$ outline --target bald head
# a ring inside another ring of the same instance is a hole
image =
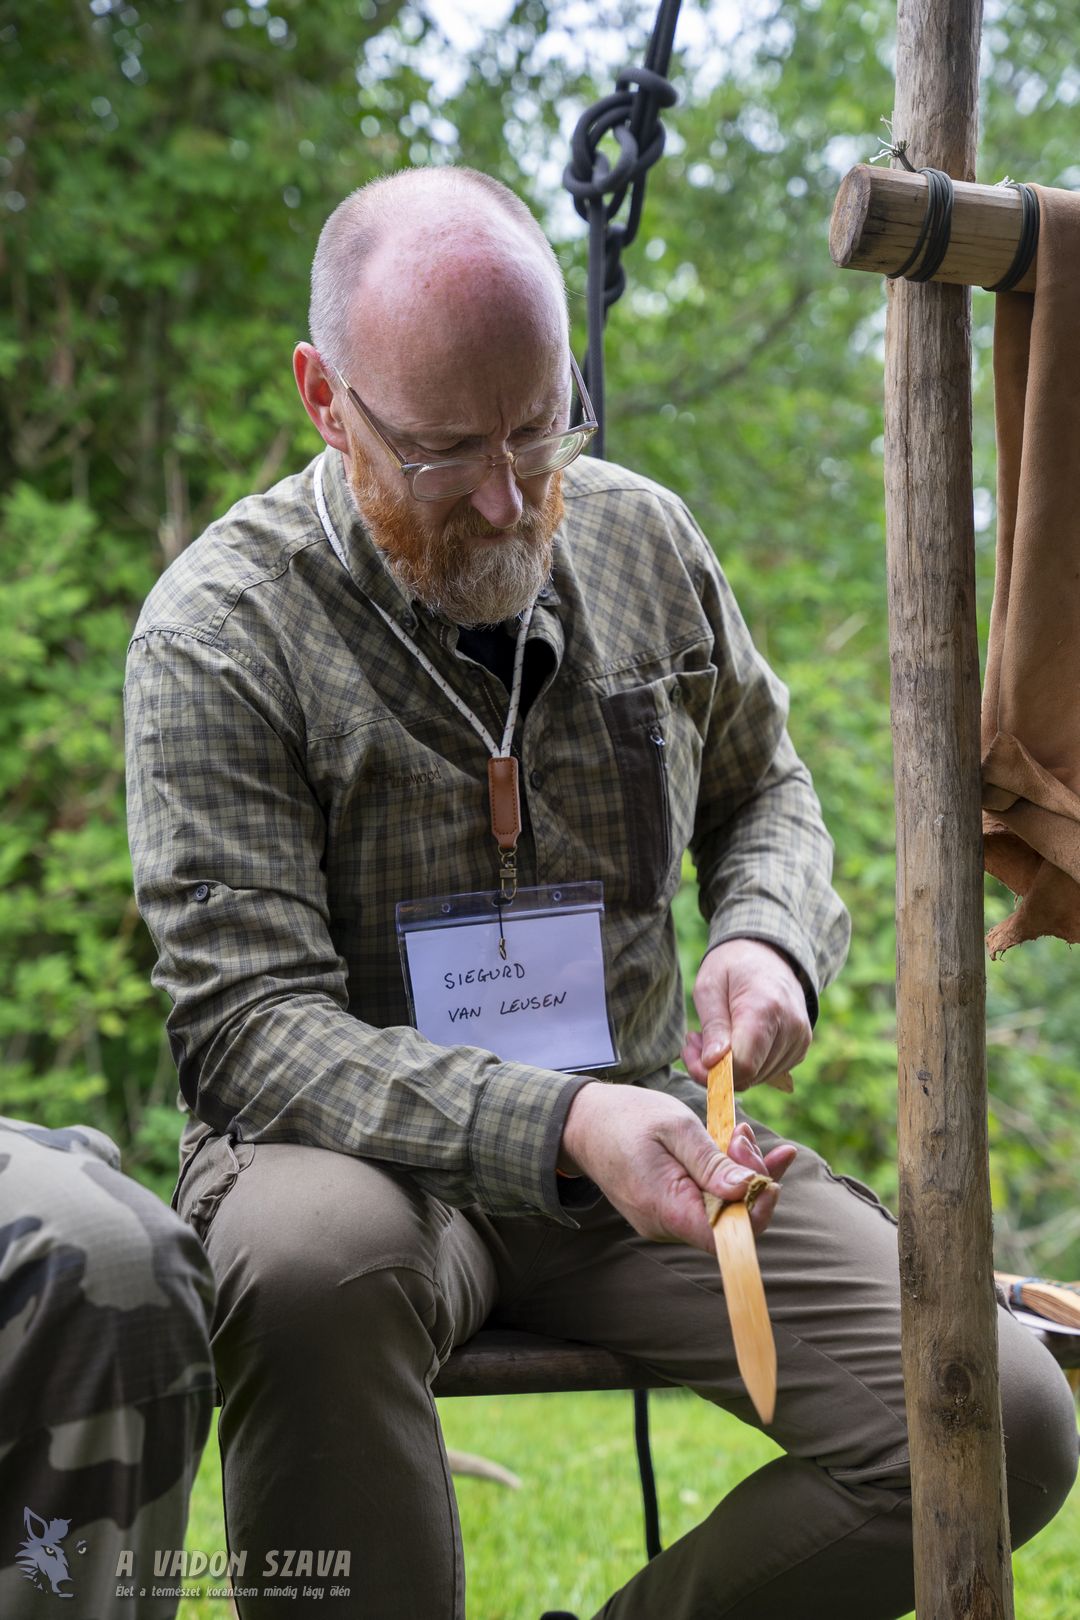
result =
[[[527,207],[501,183],[474,170],[445,167],[409,169],[374,181],[347,197],[328,219],[321,234],[312,269],[310,324],[313,345],[328,362],[346,372],[358,355],[373,357],[384,347],[393,353],[395,367],[436,363],[433,345],[497,339],[512,329],[525,344],[552,342],[565,349],[567,330],[565,290],[556,256]]]

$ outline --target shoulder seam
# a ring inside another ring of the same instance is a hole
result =
[[[608,484],[589,489],[571,490],[564,489],[564,499],[566,503],[611,495],[625,494],[629,493],[654,499],[658,504],[670,506],[683,513],[688,513],[686,502],[675,493],[650,483]]]
[[[217,626],[218,633],[223,629],[229,618],[238,607],[243,596],[249,591],[261,585],[275,583],[288,573],[295,558],[303,551],[326,540],[321,528],[308,535],[301,536],[275,571],[268,571],[236,582],[222,605],[224,609]]]
[[[589,489],[564,490],[564,499],[567,506],[572,501],[582,501],[610,495],[632,494],[652,499],[660,506],[674,512],[689,526],[694,540],[698,542],[704,553],[715,555],[686,500],[675,492],[648,480],[638,481],[627,483],[613,483]],[[687,563],[695,592],[700,595],[708,565],[705,554],[694,555],[698,547],[692,547]]]
[[[268,566],[262,571],[235,579],[223,590],[219,606],[220,615],[216,628],[221,629],[246,592],[259,586],[275,582],[288,572],[294,559],[303,551],[325,539],[321,529],[300,535],[284,557],[273,567]]]
[[[129,651],[139,643],[154,637],[182,637],[212,648],[234,664],[244,669],[267,689],[303,728],[304,724],[303,712],[290,690],[285,687],[269,667],[220,641],[217,632],[203,632],[186,625],[158,622],[146,627],[131,638]]]

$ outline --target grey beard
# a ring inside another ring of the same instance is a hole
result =
[[[552,541],[542,544],[518,535],[495,544],[487,544],[457,559],[452,573],[436,581],[426,569],[420,578],[409,562],[382,553],[384,563],[404,593],[453,623],[468,627],[497,624],[519,616],[532,604],[550,576],[553,551]]]

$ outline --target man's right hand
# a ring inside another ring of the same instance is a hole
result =
[[[754,1174],[763,1174],[778,1182],[797,1154],[794,1145],[782,1144],[763,1157],[749,1125],[738,1125],[727,1155],[721,1153],[694,1112],[675,1098],[633,1086],[590,1081],[577,1092],[566,1116],[558,1165],[564,1172],[587,1174],[640,1235],[661,1242],[683,1241],[712,1254],[715,1245],[701,1196],[705,1190],[724,1202],[741,1201]],[[771,1218],[780,1190],[764,1189],[754,1204],[750,1220],[759,1237]]]

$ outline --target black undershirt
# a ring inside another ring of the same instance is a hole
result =
[[[481,664],[499,678],[509,693],[512,689],[513,671],[518,625],[515,620],[512,635],[504,625],[471,627],[459,626],[458,649],[468,657]],[[526,644],[523,671],[520,714],[523,719],[551,669],[554,658],[553,650],[545,640],[535,638]]]

